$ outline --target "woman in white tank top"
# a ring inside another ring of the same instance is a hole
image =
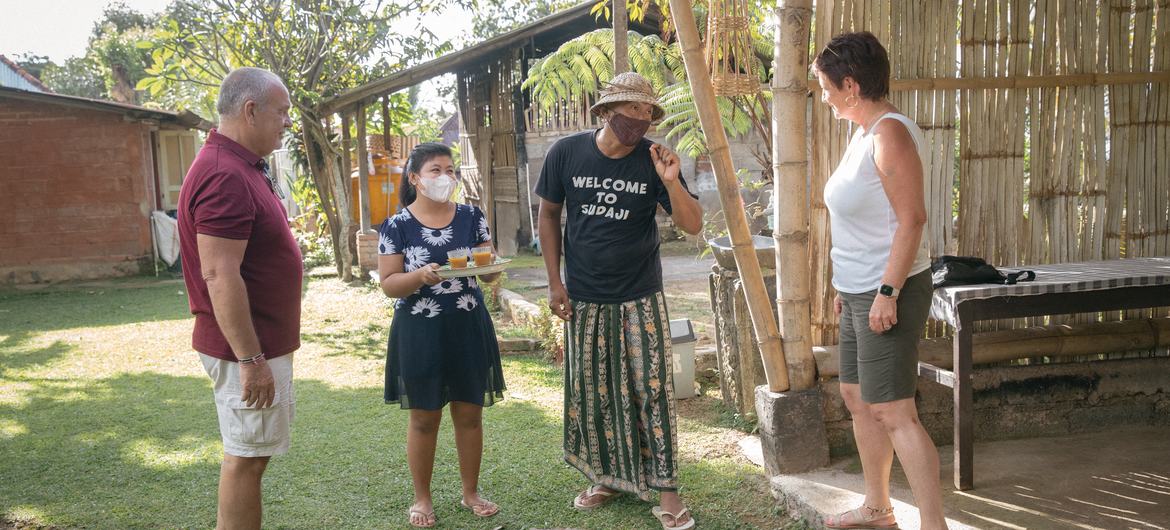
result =
[[[840,163],[826,185],[824,199],[830,213],[832,244],[833,285],[839,291],[834,308],[840,317],[841,394],[852,416],[854,433],[865,479],[865,500],[859,508],[825,519],[829,528],[896,528],[888,487],[893,456],[898,456],[918,503],[922,529],[947,528],[942,506],[937,449],[919,421],[914,401],[918,340],[922,337],[931,297],[929,258],[924,235],[927,216],[924,189],[924,141],[919,127],[887,100],[890,67],[886,50],[870,32],[838,34],[816,57],[813,68],[821,88],[821,100],[832,108],[836,118],[852,121],[857,127]]]

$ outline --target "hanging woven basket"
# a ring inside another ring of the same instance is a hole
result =
[[[706,60],[716,95],[723,96],[740,96],[753,95],[759,92],[760,86],[759,72],[751,40],[749,11],[747,0],[709,0],[707,24]]]

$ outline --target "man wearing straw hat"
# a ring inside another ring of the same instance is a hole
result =
[[[696,524],[678,496],[677,447],[669,325],[662,284],[656,212],[659,206],[669,213],[675,225],[690,234],[698,234],[702,223],[702,208],[681,177],[679,157],[668,148],[643,138],[650,126],[665,115],[649,82],[638,73],[620,73],[605,87],[591,111],[604,121],[605,127],[564,137],[549,148],[535,192],[541,197],[539,235],[549,279],[549,307],[566,322],[564,459],[593,483],[572,501],[581,511],[599,507],[625,492],[649,502],[651,489],[661,492],[661,504],[651,511],[667,530],[692,528]],[[565,282],[560,278],[561,249],[565,256]],[[562,236],[561,217],[567,206],[567,222]]]

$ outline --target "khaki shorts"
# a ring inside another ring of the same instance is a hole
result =
[[[267,361],[275,381],[275,396],[272,406],[263,409],[249,408],[241,398],[242,392],[239,377],[239,364],[209,356],[201,353],[200,357],[207,372],[214,384],[213,392],[218,414],[219,425],[225,454],[243,457],[263,457],[286,454],[290,444],[290,429],[294,414],[295,400],[292,381],[293,371],[293,354],[287,354]]]
[[[862,400],[868,403],[890,402],[914,397],[916,392],[919,339],[923,336],[933,294],[931,271],[927,269],[907,279],[897,300],[897,324],[883,334],[877,334],[869,329],[869,312],[877,294],[876,290],[858,294],[841,293],[842,311],[840,318],[840,383],[859,384]]]

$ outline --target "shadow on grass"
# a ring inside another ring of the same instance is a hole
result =
[[[302,333],[302,343],[315,343],[325,349],[324,355],[328,357],[347,356],[365,360],[376,360],[385,359],[388,336],[388,326],[379,324],[367,324],[364,328],[314,333]]]
[[[209,511],[200,505],[214,502],[219,450],[209,382],[205,379],[144,374],[85,381],[63,379],[23,378],[0,380],[6,386],[14,382],[21,388],[18,401],[0,404],[0,418],[6,419],[0,444],[0,514],[18,520],[28,516],[62,527],[129,528],[188,526],[210,527],[214,525],[214,507]]]
[[[34,337],[26,331],[18,331],[7,335],[0,336],[0,379],[11,373],[35,366],[50,364],[74,348],[68,344],[58,340],[48,346],[29,350],[26,344]]]
[[[19,388],[19,398],[0,405],[0,517],[66,527],[105,528],[207,528],[213,526],[221,448],[208,379],[144,373],[86,381],[34,378],[0,380],[5,387]],[[404,453],[408,412],[382,404],[379,388],[337,388],[319,380],[298,380],[292,452],[274,460],[265,478],[265,528],[402,528],[413,491]],[[451,422],[445,418],[439,439],[433,488],[437,515],[445,528],[642,528],[654,528],[649,505],[628,497],[603,510],[582,514],[569,506],[573,496],[587,485],[583,477],[562,462],[560,413],[520,399],[510,398],[485,411],[485,453],[480,482],[481,491],[502,506],[502,514],[485,522],[458,508],[461,491]],[[730,506],[728,493],[743,483],[745,471],[713,462],[683,464],[683,482],[696,513],[706,528],[742,528],[742,506]]]

